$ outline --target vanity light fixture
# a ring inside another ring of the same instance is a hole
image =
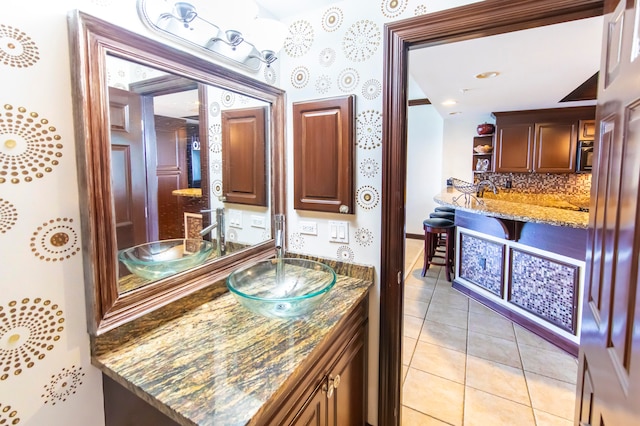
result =
[[[475,74],[475,78],[480,79],[488,79],[492,78],[497,77],[500,73],[496,71],[489,71],[487,72],[483,72],[476,75]]]
[[[269,67],[277,58],[277,52],[281,49],[288,30],[285,25],[276,20],[257,17],[258,7],[254,0],[234,0],[232,9],[228,4],[221,1],[213,1],[193,0],[189,2],[174,2],[162,0],[137,0],[139,17],[148,28],[166,37],[198,50],[218,59],[256,73],[264,62]],[[215,18],[219,24],[211,22]]]

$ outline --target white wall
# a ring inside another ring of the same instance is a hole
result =
[[[432,105],[422,105],[408,107],[407,185],[406,190],[406,224],[405,229],[407,234],[424,234],[422,223],[429,215],[437,205],[432,198],[442,190],[446,183],[442,176],[443,160],[442,156],[444,139],[443,128],[443,120]]]

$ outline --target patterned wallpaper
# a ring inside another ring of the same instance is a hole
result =
[[[24,0],[2,6],[0,25],[0,425],[103,425],[101,380],[99,370],[91,366],[86,321],[75,144],[72,112],[67,17],[68,10],[78,9],[151,38],[159,38],[147,30],[138,19],[134,0],[61,0],[54,2]],[[290,32],[279,60],[271,67],[264,67],[252,76],[287,90],[287,122],[288,176],[292,176],[292,149],[291,102],[353,93],[357,96],[356,175],[356,211],[352,216],[295,211],[289,196],[287,227],[289,250],[379,266],[379,232],[380,228],[383,31],[384,23],[471,2],[462,0],[348,0],[305,13],[287,22]],[[349,224],[349,243],[328,243],[328,220],[346,220]],[[377,350],[370,351],[370,422],[376,414]],[[374,349],[377,341],[377,304],[372,302],[370,337]],[[318,235],[301,234],[298,220],[317,221]],[[293,193],[293,181],[287,181],[289,194]]]

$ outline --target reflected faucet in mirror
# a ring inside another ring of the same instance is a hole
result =
[[[208,234],[214,229],[216,230],[216,255],[220,256],[224,255],[226,251],[225,238],[225,223],[224,208],[215,208],[216,216],[216,221],[210,225],[201,230],[198,234],[202,237],[204,237]],[[213,210],[209,209],[207,210],[201,210],[201,213],[207,213]]]
[[[276,253],[276,258],[280,259],[284,257],[285,247],[285,218],[284,214],[276,214],[274,220],[275,243]]]

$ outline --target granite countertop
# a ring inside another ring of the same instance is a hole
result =
[[[92,362],[107,375],[179,423],[187,425],[239,425],[254,424],[269,405],[275,401],[284,388],[297,380],[303,372],[304,362],[320,344],[326,341],[339,323],[366,295],[373,282],[373,268],[332,261],[327,263],[338,273],[336,284],[327,296],[321,309],[317,309],[309,318],[290,320],[276,320],[259,316],[242,307],[226,289],[223,281],[185,300],[170,305],[171,312],[152,313],[106,335],[94,338]]]
[[[485,204],[481,204],[473,197],[466,203],[464,194],[452,188],[446,188],[433,198],[437,203],[464,211],[481,214],[492,217],[528,222],[540,223],[577,228],[588,228],[589,213],[580,210],[581,205],[585,205],[585,200],[581,199],[567,201],[557,197],[547,196],[543,194],[526,194],[510,192],[494,194],[485,192],[485,197],[479,199]]]
[[[177,196],[190,197],[201,198],[202,196],[202,189],[200,188],[185,188],[181,189],[177,189],[172,191],[172,195]]]

